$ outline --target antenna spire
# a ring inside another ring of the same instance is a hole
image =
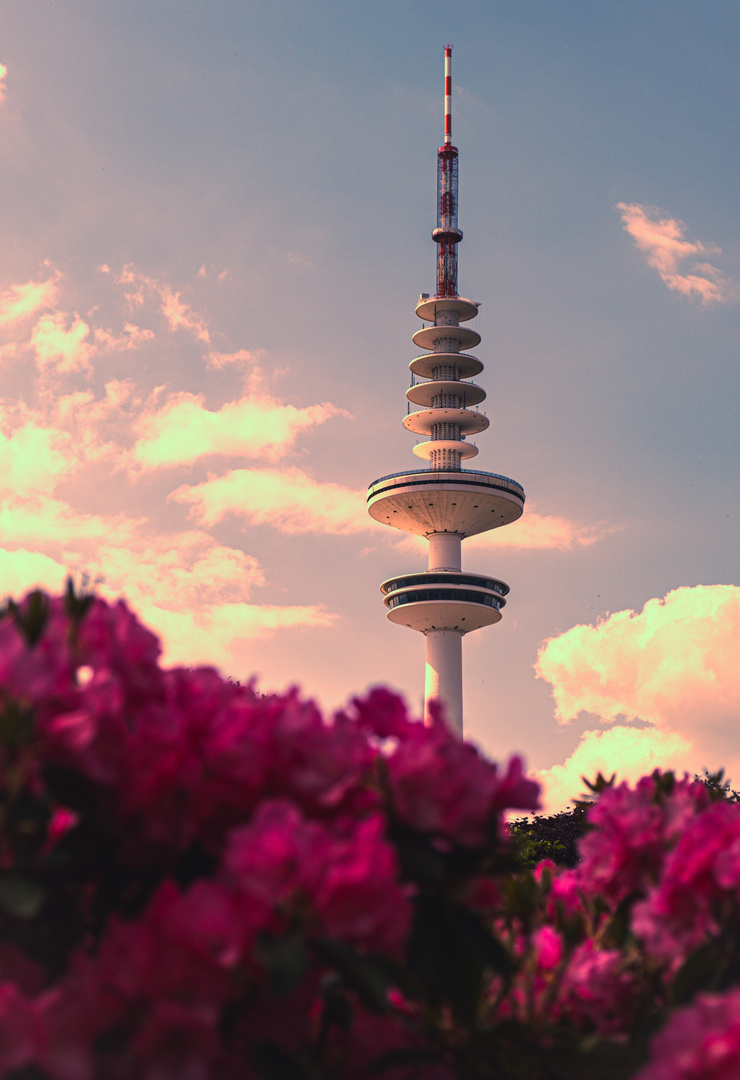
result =
[[[451,75],[451,56],[453,45],[444,45],[445,57],[445,104],[444,141],[438,150],[437,185],[437,227],[431,235],[438,245],[437,268],[437,297],[457,297],[457,245],[464,237],[458,226],[457,214],[458,200],[458,150],[452,143],[452,127],[451,104],[452,98]]]
[[[445,56],[445,108],[444,141],[447,144],[452,142],[452,89],[451,66],[453,44],[448,44],[444,46]]]

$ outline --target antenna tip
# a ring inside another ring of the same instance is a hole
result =
[[[451,44],[445,44],[444,46],[445,52],[451,52],[453,49],[455,47]]]

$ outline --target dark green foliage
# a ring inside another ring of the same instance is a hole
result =
[[[569,867],[575,866],[578,860],[577,841],[584,834],[586,827],[586,803],[579,803],[572,810],[562,811],[554,815],[519,819],[509,823],[509,829],[512,835],[519,843],[524,865],[531,869],[544,859],[550,859],[557,865]]]
[[[695,774],[695,780],[704,784],[707,788],[713,801],[718,801],[723,799],[733,803],[740,803],[740,792],[736,791],[730,787],[730,781],[724,778],[724,770],[722,769],[715,773],[710,773],[705,769],[701,776]]]

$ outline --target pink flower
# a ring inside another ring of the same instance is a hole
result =
[[[637,1075],[636,1080],[736,1080],[740,1073],[740,987],[721,994],[702,994],[689,1006],[679,1009],[671,1016],[663,1029],[652,1039],[649,1064]]]
[[[552,926],[544,925],[533,936],[533,946],[538,968],[543,971],[549,971],[557,967],[563,957],[563,943],[560,935]]]
[[[424,1062],[401,1065],[379,1072],[373,1068],[374,1062],[385,1055],[422,1048],[425,1044],[421,1035],[410,1026],[399,1022],[395,1017],[387,1017],[370,1014],[361,1007],[357,1007],[352,1028],[347,1034],[337,1035],[334,1051],[335,1063],[334,1075],[347,1080],[372,1080],[377,1076],[386,1076],[391,1080],[454,1080],[457,1074],[451,1063],[444,1060],[436,1063]]]
[[[642,937],[650,950],[676,967],[686,955],[704,941],[717,927],[718,906],[722,899],[731,896],[736,903],[740,896],[740,806],[724,801],[712,805],[687,823],[680,840],[667,858],[661,880],[650,891],[646,899],[635,907],[633,924],[635,932]]]
[[[38,1028],[32,1004],[24,998],[18,988],[11,982],[1,982],[0,987],[0,1072],[3,1076],[12,1071],[27,1066],[35,1060],[38,1046]]]
[[[267,699],[264,707],[270,718],[270,785],[272,794],[286,795],[310,811],[337,808],[361,781],[375,758],[375,754],[361,728],[340,713],[331,725],[325,722],[313,702],[301,702],[295,689],[285,697]]]
[[[156,1002],[146,1022],[133,1041],[132,1050],[138,1065],[135,1075],[143,1080],[211,1080],[218,1072],[217,1065],[223,1052],[218,1030],[218,1012],[214,1008],[189,1006],[169,1001]]]
[[[633,978],[624,969],[624,959],[620,950],[599,950],[592,939],[588,939],[575,949],[566,969],[554,1007],[555,1014],[570,1021],[579,1027],[594,1029],[602,1034],[620,1034],[629,1027],[634,1006]]]
[[[624,783],[615,788],[603,791],[598,800],[589,810],[588,823],[591,828],[579,844],[582,861],[575,873],[582,888],[589,894],[601,893],[614,907],[630,894],[643,895],[658,879],[667,856],[697,812],[708,805],[709,799],[704,785],[690,782],[687,778],[676,782],[671,794],[660,794],[654,776],[641,778],[633,791]]]
[[[53,1080],[87,1080],[95,1071],[93,1043],[96,1037],[117,1015],[116,1006],[99,984],[95,964],[84,957],[76,956],[64,978],[51,988],[43,992],[33,1003],[38,1032],[34,1062]]]
[[[512,759],[503,778],[499,777],[496,765],[485,761],[471,744],[460,741],[440,721],[429,729],[418,723],[387,759],[394,809],[400,819],[419,831],[441,835],[467,846],[480,846],[497,833],[501,810],[508,808],[537,809],[537,785],[523,777],[521,761],[517,758]]]
[[[366,949],[396,955],[400,954],[409,932],[411,917],[409,890],[398,885],[398,868],[395,853],[383,838],[384,821],[379,814],[362,821],[354,834],[345,840],[334,842],[328,850],[325,869],[315,895],[316,908],[330,936],[351,941]]]
[[[98,1000],[108,1003],[108,1019],[114,1019],[132,1012],[137,1015],[156,1002],[170,1001],[198,1008],[218,1008],[234,996],[234,986],[230,973],[240,957],[251,928],[241,920],[239,905],[231,902],[227,891],[217,883],[197,882],[182,894],[171,881],[165,881],[142,916],[136,921],[111,920],[100,944],[94,967]]]
[[[251,823],[233,831],[227,842],[223,863],[227,878],[242,893],[263,906],[265,911],[281,907],[291,900],[299,890],[310,896],[318,889],[324,871],[330,840],[324,828],[316,823],[306,821],[298,808],[284,800],[272,800],[262,804]]]
[[[357,722],[365,729],[381,739],[393,737],[402,739],[408,734],[412,723],[409,718],[405,702],[400,696],[383,687],[373,687],[364,698],[354,698],[352,703],[357,713]]]
[[[399,885],[396,855],[383,837],[383,820],[378,814],[357,823],[351,831],[344,829],[339,833],[305,819],[298,809],[282,799],[263,804],[251,824],[233,831],[229,839],[224,859],[225,878],[244,896],[262,907],[266,926],[276,912],[302,912],[309,929],[372,949],[397,954],[407,935],[410,922],[409,891]],[[313,916],[309,917],[307,903],[313,907]],[[321,930],[312,924],[318,918]]]

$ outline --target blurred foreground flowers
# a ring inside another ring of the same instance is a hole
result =
[[[452,1080],[456,1078],[707,1080],[740,1076],[740,808],[703,784],[656,773],[636,785],[605,789],[591,811],[578,866],[565,871],[545,862],[527,872],[502,820],[508,810],[536,810],[538,791],[515,757],[502,770],[450,735],[440,717],[429,728],[409,718],[402,700],[380,688],[327,721],[296,692],[264,697],[209,670],[160,669],[158,642],[123,604],[77,596],[70,587],[63,598],[33,593],[0,616],[0,1073],[16,1080],[371,1080]]]

